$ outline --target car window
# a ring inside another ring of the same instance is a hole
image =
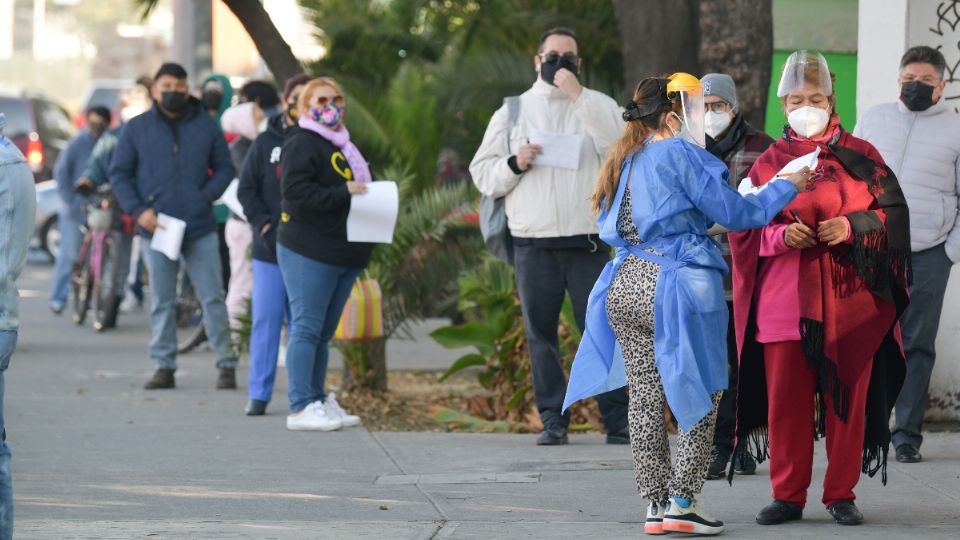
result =
[[[0,112],[4,113],[6,117],[6,125],[4,129],[4,135],[10,138],[21,137],[26,136],[35,129],[31,120],[27,99],[9,98],[0,97]]]
[[[40,134],[42,139],[55,139],[68,140],[73,136],[75,129],[67,112],[57,105],[51,102],[44,100],[35,100],[34,103],[37,109],[37,117],[40,128]]]

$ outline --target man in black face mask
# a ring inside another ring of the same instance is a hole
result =
[[[219,368],[218,390],[236,388],[235,376],[236,356],[231,347],[222,276],[217,231],[212,205],[222,194],[235,175],[227,144],[216,121],[207,114],[199,101],[188,94],[187,73],[180,65],[169,63],[163,65],[155,76],[152,91],[154,108],[130,120],[120,136],[108,174],[110,182],[122,208],[136,218],[139,234],[145,238],[143,254],[149,273],[152,295],[151,317],[153,335],[149,351],[157,369],[152,379],[145,384],[146,389],[173,388],[177,346],[175,318],[177,279],[181,262],[185,263],[191,283],[203,307],[205,329],[209,342],[219,357],[215,365]],[[159,216],[167,216],[184,221],[186,225],[180,256],[173,259],[149,247],[150,239],[161,226]]]
[[[596,219],[587,206],[602,159],[624,129],[619,106],[608,96],[582,86],[578,76],[581,65],[578,40],[570,29],[556,28],[544,33],[533,61],[538,76],[531,88],[519,97],[510,98],[492,117],[481,145],[469,168],[478,189],[489,198],[504,198],[506,219],[512,239],[512,253],[530,353],[535,397],[544,429],[537,440],[538,445],[560,445],[568,443],[567,427],[571,418],[562,409],[567,383],[559,352],[557,329],[559,316],[566,293],[570,295],[577,324],[583,325],[589,293],[610,258],[608,248],[599,240]],[[626,408],[628,403],[625,387],[597,396],[609,444],[629,443]],[[576,143],[577,162],[564,167],[547,160],[564,151],[535,144],[555,136]]]
[[[907,374],[895,408],[895,424],[892,437],[898,463],[915,463],[923,460],[919,451],[923,438],[921,432],[928,396],[928,389],[935,358],[935,345],[947,283],[952,266],[960,261],[960,220],[958,216],[958,172],[960,168],[960,119],[944,99],[946,62],[943,55],[932,47],[918,46],[908,50],[901,59],[899,81],[901,93],[899,102],[877,106],[866,112],[856,127],[855,134],[873,144],[898,178],[909,207],[913,279],[909,306],[900,320],[906,357]]]

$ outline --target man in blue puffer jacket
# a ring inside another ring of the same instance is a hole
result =
[[[189,278],[203,307],[205,330],[210,343],[218,355],[217,366],[220,371],[217,389],[236,389],[235,372],[237,360],[231,346],[225,305],[216,225],[212,205],[222,194],[235,175],[228,148],[217,122],[206,114],[199,100],[188,95],[187,72],[178,64],[166,63],[156,73],[152,90],[154,105],[151,110],[130,120],[120,138],[109,171],[110,182],[122,208],[136,218],[140,235],[149,239],[158,226],[158,215],[163,214],[186,221],[186,230],[179,260],[171,260],[144,242],[143,253],[150,279],[152,294],[151,316],[153,334],[149,350],[157,369],[145,389],[173,388],[177,346],[175,318],[176,314],[177,277],[181,260],[185,262]]]

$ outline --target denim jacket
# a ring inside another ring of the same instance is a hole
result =
[[[0,112],[0,331],[16,331],[19,325],[18,314],[18,302],[19,296],[15,283],[23,268],[26,258],[29,241],[32,235],[36,205],[36,195],[33,175],[23,155],[15,145],[3,135],[5,116]]]

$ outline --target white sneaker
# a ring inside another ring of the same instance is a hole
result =
[[[699,506],[699,502],[694,499],[680,499],[672,496],[670,505],[663,518],[663,532],[678,532],[705,535],[716,535],[725,531],[723,522],[715,519]],[[688,506],[684,507],[677,501],[688,502]]]
[[[663,503],[651,502],[648,506],[644,528],[644,532],[649,535],[660,535],[667,534],[663,527],[663,518],[666,511],[669,507],[669,503]]]
[[[326,410],[327,415],[333,418],[339,419],[344,427],[353,427],[361,425],[361,419],[359,416],[348,414],[339,404],[334,393],[329,393],[323,406]]]
[[[131,313],[139,309],[140,305],[134,295],[127,293],[119,307],[120,313]]]
[[[287,416],[287,429],[297,431],[333,431],[341,428],[343,425],[339,418],[332,417],[327,412],[323,404],[318,401],[310,404],[304,409],[298,413]]]

